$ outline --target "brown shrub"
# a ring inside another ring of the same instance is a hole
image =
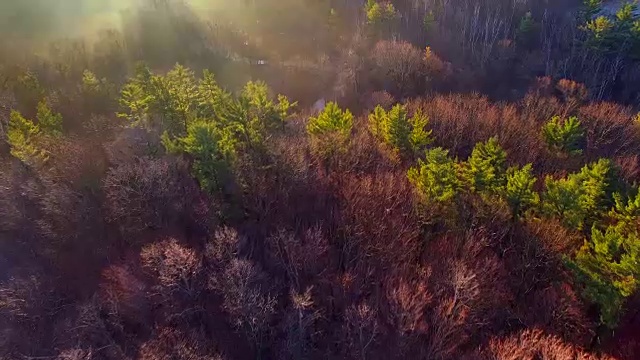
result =
[[[281,230],[267,239],[266,241],[268,252],[270,259],[269,264],[272,264],[285,273],[292,286],[295,291],[301,291],[306,288],[314,278],[323,276],[323,272],[330,271],[329,264],[331,260],[329,251],[331,250],[328,243],[320,228],[316,228],[307,230],[304,236],[298,237],[291,233]]]
[[[513,313],[519,322],[529,327],[536,327],[569,341],[587,346],[593,337],[596,325],[588,313],[588,307],[569,285],[572,277],[566,271],[562,260],[564,255],[571,256],[583,242],[583,237],[579,234],[568,231],[557,221],[539,221],[535,219],[527,219],[522,227],[517,225],[502,245],[503,263],[509,276],[509,285],[515,299]]]
[[[386,90],[400,98],[415,93],[423,86],[425,79],[425,66],[422,52],[408,42],[384,41],[380,41],[375,46],[372,52],[371,56],[374,67],[371,75],[378,87]]]
[[[324,335],[318,326],[318,322],[322,316],[321,311],[317,306],[314,300],[314,292],[312,288],[308,288],[303,292],[299,292],[293,289],[290,292],[290,298],[292,309],[288,310],[284,315],[284,319],[280,323],[281,330],[285,335],[282,347],[279,351],[282,359],[290,359],[313,358],[313,354],[316,344],[315,342]]]
[[[534,80],[529,89],[529,94],[534,95],[538,95],[535,97],[549,97],[553,95],[553,79],[547,75],[542,77],[538,77]]]
[[[364,275],[373,270],[380,276],[384,276],[385,271],[394,266],[397,271],[401,268],[415,264],[419,254],[420,231],[416,214],[414,210],[412,188],[403,172],[394,172],[361,177],[353,176],[348,176],[342,179],[341,196],[343,200],[341,226],[345,232],[345,241],[342,247],[342,252],[345,259],[359,273]]]
[[[587,87],[583,84],[567,79],[560,79],[556,85],[556,89],[561,93],[566,103],[578,105],[588,100],[589,95]]]
[[[256,351],[261,351],[265,341],[270,336],[270,322],[275,314],[276,298],[269,292],[273,285],[269,285],[269,280],[264,272],[256,265],[247,260],[233,259],[219,281],[224,299],[223,307],[230,317],[235,327],[246,335],[254,346]]]
[[[361,117],[356,120],[354,126],[355,130],[352,136],[349,151],[341,159],[340,167],[337,172],[343,173],[372,175],[396,170],[398,163],[397,159],[393,159],[382,151],[378,141],[374,138],[368,130],[368,124],[365,117]]]
[[[49,138],[45,145],[49,154],[49,161],[46,172],[44,176],[51,181],[66,183],[78,190],[89,189],[96,192],[100,186],[100,182],[106,172],[107,168],[106,157],[101,144],[102,139],[98,138],[88,138],[62,137],[63,138]]]
[[[561,255],[546,248],[542,240],[528,230],[515,227],[510,234],[499,246],[503,259],[503,263],[509,274],[509,286],[516,299],[521,299],[532,291],[541,287],[546,287],[551,283],[564,280],[564,274]],[[563,233],[559,233],[557,239],[558,241],[567,240],[562,238]],[[555,234],[544,234],[541,236],[549,236],[556,240]],[[544,227],[542,227],[538,230],[543,231]]]
[[[28,185],[33,182],[25,168],[17,161],[10,160],[6,161],[0,161],[0,167],[4,170],[0,172],[0,228],[7,232],[15,233],[26,232],[26,230],[33,230],[35,226],[28,218],[26,211],[30,204],[30,197],[25,189],[32,187]],[[30,222],[31,226],[27,226]]]
[[[163,293],[171,294],[175,292],[185,293],[190,296],[194,296],[203,289],[199,279],[202,268],[201,260],[194,250],[188,248],[178,243],[177,239],[169,239],[161,242],[146,245],[141,252],[141,259],[142,265],[153,273],[156,277],[159,286],[159,290]]]
[[[361,101],[364,112],[368,112],[373,111],[374,108],[379,105],[383,107],[384,109],[389,110],[396,102],[395,98],[390,94],[386,91],[375,91],[370,94],[363,96]]]
[[[125,266],[112,265],[103,270],[102,275],[102,280],[98,294],[101,307],[109,316],[117,317],[132,324],[140,325],[144,325],[149,321],[148,317],[150,310],[150,305],[147,298],[147,285],[134,274],[132,270]]]
[[[627,304],[628,312],[624,315],[612,337],[604,342],[603,347],[605,351],[620,360],[634,360],[640,358],[640,337],[637,335],[640,334],[640,317],[638,310],[640,303],[640,298],[639,294],[635,294]]]
[[[582,360],[613,359],[607,356],[599,356],[586,353],[584,350],[569,343],[563,342],[560,338],[546,334],[542,331],[537,329],[525,330],[513,336],[506,338],[492,340],[482,359],[519,360]]]
[[[103,256],[110,245],[106,238],[105,221],[101,202],[100,185],[106,170],[106,164],[103,152],[96,140],[67,137],[57,139],[50,138],[45,143],[51,157],[46,167],[37,170],[37,185],[32,188],[32,200],[38,205],[39,211],[34,223],[38,224],[40,234],[49,240],[51,244],[44,244],[50,254],[63,255],[67,254],[70,258],[58,259],[59,265],[66,267],[65,262],[76,257],[72,262],[78,265],[82,260],[97,259]],[[66,244],[67,248],[61,248],[59,244]],[[32,216],[36,213],[32,208],[30,212]],[[85,257],[80,257],[77,253],[82,253]]]
[[[578,116],[586,130],[587,148],[584,154],[593,159],[600,157],[608,157],[613,158],[619,156],[627,156],[635,154],[640,150],[640,136],[635,119],[635,114],[628,108],[614,103],[602,102],[600,103],[593,103],[583,106],[578,109]]]
[[[26,353],[37,352],[42,344],[49,336],[46,324],[50,319],[48,313],[59,298],[54,292],[49,281],[39,274],[33,273],[10,275],[8,281],[0,285],[0,334],[0,356],[10,358],[21,352]]]
[[[73,305],[67,308],[60,314],[59,319],[53,325],[52,333],[57,334],[54,344],[57,349],[79,349],[86,353],[93,352],[96,359],[114,360],[117,359],[126,359],[125,346],[117,340],[112,334],[113,327],[102,317],[99,305],[93,300]]]
[[[139,158],[136,162],[122,164],[110,170],[104,181],[104,189],[108,214],[111,220],[117,223],[125,234],[133,234],[148,229],[155,229],[178,225],[182,219],[182,224],[188,225],[193,216],[190,212],[194,203],[198,203],[199,188],[189,173],[187,164],[175,158],[163,158],[159,159]]]
[[[622,177],[624,181],[631,184],[640,182],[640,155],[630,155],[621,157],[615,159],[615,163],[619,169]]]
[[[538,130],[535,123],[522,121],[516,106],[491,103],[488,98],[477,94],[471,95],[442,95],[410,104],[411,109],[420,108],[430,117],[430,125],[436,145],[450,150],[454,156],[465,158],[470,154],[476,143],[484,141],[493,136],[497,136],[511,159],[518,163],[537,162],[541,156],[543,145],[537,136]]]
[[[552,219],[546,219],[543,221],[536,219],[530,218],[526,220],[526,228],[532,236],[531,240],[537,243],[550,254],[567,255],[572,254],[580,248],[583,244],[584,238],[579,234],[566,229],[558,220]]]
[[[2,312],[4,320],[17,320],[21,321],[36,320],[48,305],[49,298],[54,296],[47,281],[43,281],[42,276],[34,274],[12,277],[0,287],[0,309]]]
[[[542,91],[533,90],[526,94],[522,101],[520,103],[522,122],[535,124],[538,126],[547,121],[556,115],[566,119],[571,113],[572,109],[552,95]]]
[[[137,359],[142,360],[222,360],[223,357],[216,353],[212,347],[211,343],[206,334],[196,331],[182,331],[177,329],[166,327],[158,328],[152,338],[141,345],[138,354]]]
[[[90,360],[94,359],[93,350],[91,349],[87,350],[79,349],[68,349],[62,351],[55,360]]]
[[[238,256],[239,248],[241,244],[241,240],[236,230],[234,229],[225,227],[217,230],[214,235],[213,239],[205,245],[205,252],[204,254],[207,267],[215,272],[220,272],[227,268],[231,261]]]
[[[425,269],[417,273],[414,279],[392,278],[387,281],[386,287],[388,303],[387,320],[399,334],[417,335],[427,333],[430,329],[430,324],[428,323],[427,310],[431,305],[434,299],[428,288],[429,283],[430,271]]]
[[[429,241],[424,252],[423,267],[417,266],[402,273],[393,270],[384,275],[384,301],[380,302],[380,316],[383,321],[377,329],[375,351],[381,352],[379,358],[406,358],[449,359],[459,358],[468,347],[482,342],[492,334],[500,332],[511,300],[506,281],[507,277],[497,255],[490,248],[489,234],[478,230],[459,236],[443,236]],[[367,305],[376,310],[375,291]],[[373,337],[371,326],[363,330]]]
[[[452,74],[452,67],[450,63],[445,62],[429,47],[427,47],[424,53],[424,59],[423,57],[425,72],[430,81],[437,80],[443,80],[448,77]]]
[[[501,331],[504,320],[509,312],[509,305],[513,298],[508,285],[509,275],[500,258],[491,247],[497,240],[491,232],[485,229],[472,229],[467,233],[454,238],[444,236],[431,243],[427,251],[429,264],[433,270],[434,288],[434,299],[439,299],[433,310],[430,321],[432,325],[430,344],[433,351],[441,357],[447,358],[455,355],[465,346],[487,338],[491,334]]]
[[[263,171],[255,171],[255,167],[247,166],[242,168],[243,184],[242,205],[240,221],[242,232],[249,239],[264,239],[283,228],[296,230],[296,232],[303,233],[304,229],[313,228],[320,225],[325,229],[333,229],[339,217],[339,204],[335,190],[334,176],[324,173],[324,167],[310,154],[303,120],[297,119],[287,127],[287,131],[292,132],[287,136],[273,138],[273,164],[268,167],[263,167]],[[259,241],[250,241],[247,245],[252,247],[251,251],[261,256],[263,249]],[[350,160],[344,159],[345,164]]]
[[[374,356],[367,356],[374,351],[382,331],[380,321],[378,320],[379,312],[368,303],[364,302],[359,304],[353,304],[346,310],[344,318],[343,329],[346,339],[348,349],[352,358],[371,358]]]
[[[141,158],[157,156],[164,154],[164,148],[161,142],[159,134],[143,128],[137,127],[132,128],[126,128],[119,132],[112,141],[104,146],[106,154],[110,164],[115,167],[129,163],[134,163]]]
[[[103,221],[101,214],[100,204],[83,191],[79,191],[63,183],[45,181],[38,197],[38,203],[42,212],[41,218],[37,222],[41,234],[58,243],[69,243],[78,242],[81,238],[85,241],[97,240],[104,234],[94,234],[94,230],[102,227]],[[108,244],[96,244],[96,252]]]
[[[540,328],[546,333],[555,335],[566,341],[576,345],[586,347],[590,346],[594,336],[597,324],[588,314],[588,307],[569,284],[557,282],[541,289],[531,291],[522,302],[520,320],[528,328]]]

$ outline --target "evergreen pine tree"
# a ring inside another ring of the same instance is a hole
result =
[[[497,138],[493,137],[485,142],[478,143],[474,148],[470,157],[464,167],[464,173],[465,179],[469,184],[472,191],[498,193],[505,184],[506,160],[506,153],[499,144]]]
[[[505,197],[512,210],[514,217],[518,217],[529,208],[537,205],[539,201],[539,195],[535,192],[533,188],[537,180],[532,173],[532,164],[528,164],[521,168],[513,167],[508,169],[506,178]]]
[[[410,119],[405,106],[397,103],[388,113],[379,104],[369,116],[369,128],[372,134],[382,142],[395,151],[404,155],[414,155],[423,150],[427,145],[431,143],[431,137],[432,131],[427,129],[429,118],[423,114],[421,110],[417,110]]]
[[[411,168],[408,172],[408,177],[410,181],[415,187],[418,193],[428,202],[448,202],[455,198],[459,191],[461,185],[458,178],[456,162],[450,157],[448,151],[439,147],[425,151],[425,160],[419,159],[417,166]]]
[[[334,102],[329,102],[324,109],[317,117],[311,117],[307,126],[307,132],[311,137],[314,149],[319,154],[326,160],[332,159],[337,155],[346,151],[353,126],[353,116],[348,109],[344,111]]]
[[[202,189],[210,193],[220,190],[224,185],[229,175],[230,167],[235,158],[236,154],[237,141],[232,133],[227,129],[218,127],[214,122],[202,120],[196,120],[189,123],[186,135],[184,137],[172,138],[165,132],[163,135],[162,140],[168,152],[173,153],[184,153],[189,155],[193,160],[193,164],[192,168],[194,177],[198,180]]]
[[[7,141],[10,146],[10,153],[15,157],[24,163],[32,166],[36,166],[46,162],[47,158],[46,152],[39,148],[37,144],[37,138],[41,133],[40,128],[31,121],[25,118],[18,111],[12,111],[10,117],[7,133]]]
[[[605,232],[600,231],[594,226],[590,239],[585,240],[584,244],[577,254],[575,259],[566,261],[577,277],[578,281],[584,285],[584,294],[591,301],[599,306],[601,322],[611,328],[615,327],[619,318],[625,298],[635,293],[638,288],[638,279],[640,279],[640,240],[636,233],[626,233],[617,226],[609,226]]]
[[[546,190],[543,196],[542,210],[547,216],[555,216],[561,219],[567,226],[581,230],[586,222],[592,222],[600,216],[606,208],[607,204],[611,172],[611,164],[609,160],[602,159],[597,162],[584,166],[579,173],[571,174],[565,179],[554,179],[550,177],[546,177]]]
[[[44,134],[54,136],[58,136],[62,134],[62,115],[53,113],[51,109],[47,105],[46,101],[42,101],[38,104],[37,111],[38,126]]]
[[[561,120],[560,116],[555,116],[545,124],[542,129],[542,135],[550,150],[557,152],[573,155],[583,153],[581,148],[584,138],[584,132],[581,126],[581,122],[575,117],[571,117],[565,120]]]

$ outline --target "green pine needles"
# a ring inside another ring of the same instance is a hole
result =
[[[546,190],[543,195],[542,210],[543,214],[561,219],[567,227],[580,230],[584,228],[585,222],[592,222],[605,211],[608,203],[608,191],[612,168],[611,162],[606,159],[602,159],[597,162],[587,165],[578,173],[571,174],[563,179],[545,178]]]
[[[62,116],[53,112],[44,100],[37,105],[37,124],[31,120],[24,118],[18,111],[12,111],[10,117],[7,133],[7,141],[10,146],[10,154],[29,166],[38,166],[44,164],[48,159],[47,151],[44,148],[43,140],[47,137],[56,137],[62,135]]]
[[[486,142],[477,143],[464,167],[464,173],[465,179],[473,191],[484,192],[498,193],[505,183],[506,161],[506,153],[499,144],[495,136],[486,141]]]
[[[10,146],[10,154],[24,163],[30,165],[36,165],[45,162],[47,159],[46,153],[38,147],[37,140],[41,133],[40,128],[31,121],[26,119],[18,111],[12,111],[8,125],[7,140]]]
[[[577,279],[584,287],[583,295],[589,300],[598,305],[600,312],[600,321],[612,329],[617,323],[624,304],[625,299],[635,293],[638,288],[638,280],[640,276],[640,239],[636,232],[628,233],[616,226],[609,226],[604,232],[594,227],[591,236],[577,253],[575,259],[567,261],[568,266],[574,273]]]
[[[390,36],[394,25],[399,16],[397,11],[391,2],[383,2],[381,3],[374,0],[368,0],[366,3],[364,8],[368,24],[373,32],[378,36]]]
[[[584,132],[582,128],[581,123],[576,117],[569,117],[568,119],[562,120],[559,116],[555,116],[542,126],[542,135],[549,149],[554,152],[571,155],[582,154],[582,145],[584,141]]]
[[[425,149],[432,141],[431,137],[432,131],[427,129],[429,118],[418,109],[410,118],[404,105],[397,104],[388,112],[379,104],[369,116],[369,129],[374,136],[397,153],[406,156],[412,157]]]
[[[517,167],[509,168],[506,175],[506,185],[504,193],[507,202],[512,210],[514,217],[519,217],[525,211],[538,205],[540,200],[538,193],[534,189],[537,179],[532,173],[532,164],[528,164],[521,168]]]
[[[449,156],[449,151],[439,147],[425,151],[425,158],[419,160],[417,166],[411,168],[408,172],[408,177],[410,181],[415,187],[418,193],[428,202],[447,202],[453,200],[460,190],[461,184],[458,176],[457,165],[454,159]]]
[[[230,170],[235,157],[237,142],[232,133],[210,121],[202,120],[198,120],[189,123],[187,134],[183,137],[174,139],[170,139],[166,133],[163,136],[163,142],[168,151],[172,153],[183,153],[189,155],[193,160],[193,164],[192,169],[194,176],[199,182],[202,189],[210,193],[221,190],[228,179],[230,175]]]
[[[189,68],[177,65],[165,75],[153,74],[145,65],[140,65],[135,75],[124,87],[121,93],[120,103],[124,111],[118,115],[128,120],[131,126],[138,126],[157,130],[163,133],[162,140],[168,152],[188,155],[193,161],[193,172],[203,189],[211,193],[221,189],[227,180],[234,162],[241,152],[251,156],[260,154],[264,148],[264,144],[274,132],[283,128],[296,104],[289,101],[285,96],[279,95],[274,99],[270,90],[264,82],[249,82],[237,96],[227,92],[219,86],[211,72],[205,71],[199,80]]]
[[[314,151],[326,160],[334,159],[339,154],[346,152],[348,147],[353,125],[353,114],[348,110],[342,110],[335,102],[331,102],[326,105],[324,110],[315,117],[311,117],[307,125],[307,131],[311,138]]]
[[[38,104],[37,109],[37,118],[39,127],[45,134],[53,136],[58,136],[62,134],[62,115],[54,113],[49,107],[45,101],[43,101]]]

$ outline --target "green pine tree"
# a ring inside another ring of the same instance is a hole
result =
[[[121,93],[120,104],[127,111],[119,114],[119,116],[128,119],[133,126],[143,126],[149,128],[154,128],[162,132],[167,131],[170,136],[180,136],[185,133],[189,120],[194,118],[198,105],[198,95],[196,79],[192,71],[176,63],[174,68],[165,75],[154,75],[145,65],[139,65],[136,71],[136,75],[124,86]]]
[[[382,129],[383,139],[389,146],[402,152],[405,152],[409,150],[409,137],[411,133],[411,126],[409,122],[407,111],[405,106],[397,104],[389,111],[385,120],[382,124]]]
[[[426,151],[424,160],[420,159],[415,167],[410,168],[408,172],[408,177],[410,181],[415,187],[418,193],[428,202],[448,202],[455,198],[459,191],[461,186],[457,172],[457,164],[449,155],[448,151],[439,147]]]
[[[135,76],[126,83],[121,90],[120,105],[125,111],[117,114],[119,117],[127,119],[132,126],[140,126],[150,128],[152,127],[151,118],[151,110],[152,106],[155,101],[155,92],[152,85],[152,81],[153,75],[148,67],[142,64],[138,64]]]
[[[10,154],[29,166],[37,166],[46,162],[48,158],[46,152],[38,146],[38,138],[41,134],[40,128],[31,121],[25,118],[18,111],[12,111],[10,117],[7,132],[7,141],[10,146]]]
[[[106,78],[99,78],[92,72],[86,69],[83,73],[82,82],[80,86],[81,93],[85,102],[85,113],[112,113],[114,108],[115,102],[117,98],[117,92],[114,84],[108,82]]]
[[[499,144],[497,138],[493,137],[486,141],[476,144],[467,162],[464,166],[464,173],[465,181],[469,184],[472,191],[498,193],[505,186],[506,160],[506,153]]]
[[[531,12],[527,12],[521,19],[516,32],[516,40],[518,44],[528,48],[532,46],[535,39],[536,33],[536,29],[537,25],[533,17]]]
[[[43,133],[47,135],[54,136],[60,136],[62,133],[62,115],[53,113],[45,101],[41,101],[37,107],[37,114],[38,126]]]
[[[432,130],[427,130],[429,123],[429,117],[421,112],[423,110],[418,109],[410,120],[411,126],[411,132],[409,140],[410,147],[413,154],[416,154],[421,151],[432,142]]]
[[[582,153],[582,149],[581,147],[584,140],[584,132],[582,128],[581,123],[576,117],[571,117],[563,121],[559,116],[555,116],[542,126],[542,136],[551,151],[573,155]]]
[[[380,3],[374,0],[368,0],[365,6],[365,11],[367,23],[378,36],[387,36],[391,35],[395,20],[396,20],[399,14],[391,2],[386,2]]]
[[[585,22],[592,19],[602,11],[602,0],[583,0],[582,20]]]
[[[505,197],[512,210],[514,217],[519,217],[524,211],[535,206],[539,203],[539,195],[535,192],[533,188],[537,180],[532,173],[532,164],[528,164],[521,168],[513,167],[508,169],[506,178]]]
[[[203,190],[213,193],[222,189],[230,174],[230,168],[236,156],[237,141],[232,132],[217,126],[214,122],[202,120],[196,120],[189,123],[186,136],[177,138],[171,138],[166,131],[163,135],[162,140],[168,152],[178,154],[182,153],[187,154],[193,159],[192,171],[194,176],[199,182]]]
[[[382,142],[398,153],[409,156],[415,155],[424,149],[427,145],[431,143],[432,130],[427,130],[429,118],[418,109],[410,119],[405,105],[396,104],[388,113],[379,104],[369,116],[369,128],[372,134]]]
[[[548,216],[559,217],[568,227],[581,230],[587,222],[591,223],[603,214],[609,202],[608,200],[611,180],[611,161],[602,159],[597,162],[587,165],[578,173],[570,174],[566,179],[554,179],[550,177],[546,177],[546,190],[543,196],[542,211]]]
[[[249,82],[245,86],[241,94],[239,101],[243,108],[244,118],[239,118],[248,137],[255,144],[262,144],[269,134],[276,130],[284,127],[286,121],[289,117],[290,113],[297,103],[291,103],[288,98],[282,95],[277,96],[277,101],[273,100],[269,93],[270,91],[265,82]]]
[[[640,232],[640,208],[640,190],[635,188],[635,196],[630,196],[626,201],[620,193],[613,194],[614,203],[614,207],[610,210],[609,215],[610,220],[618,224],[629,232]]]
[[[378,138],[383,138],[383,133],[382,129],[383,123],[387,121],[388,116],[386,111],[381,105],[377,105],[373,112],[369,114],[368,118],[369,122],[369,129],[372,134],[373,135]],[[640,114],[638,118],[640,119]]]
[[[197,98],[197,118],[217,118],[222,119],[225,112],[229,104],[232,100],[231,94],[222,89],[217,82],[213,73],[207,70],[204,70],[202,78],[198,81]]]
[[[334,159],[337,155],[346,151],[349,143],[353,125],[353,115],[348,109],[344,111],[334,102],[329,102],[324,109],[317,117],[311,117],[307,126],[307,131],[311,138],[314,151],[319,154],[326,160]]]
[[[625,299],[637,291],[640,277],[640,239],[636,233],[627,233],[616,226],[610,226],[604,233],[593,226],[591,238],[586,240],[583,246],[578,252],[575,259],[567,261],[568,266],[576,275],[578,281],[584,285],[584,294],[586,298],[599,306],[601,322],[612,329],[617,324]]]

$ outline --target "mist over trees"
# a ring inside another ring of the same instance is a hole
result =
[[[100,1],[27,0],[0,2],[0,297],[0,359],[166,359],[637,359],[640,355],[640,121],[638,97],[640,18],[637,4],[598,1],[478,0],[347,1],[343,0],[186,1],[178,0]]]

